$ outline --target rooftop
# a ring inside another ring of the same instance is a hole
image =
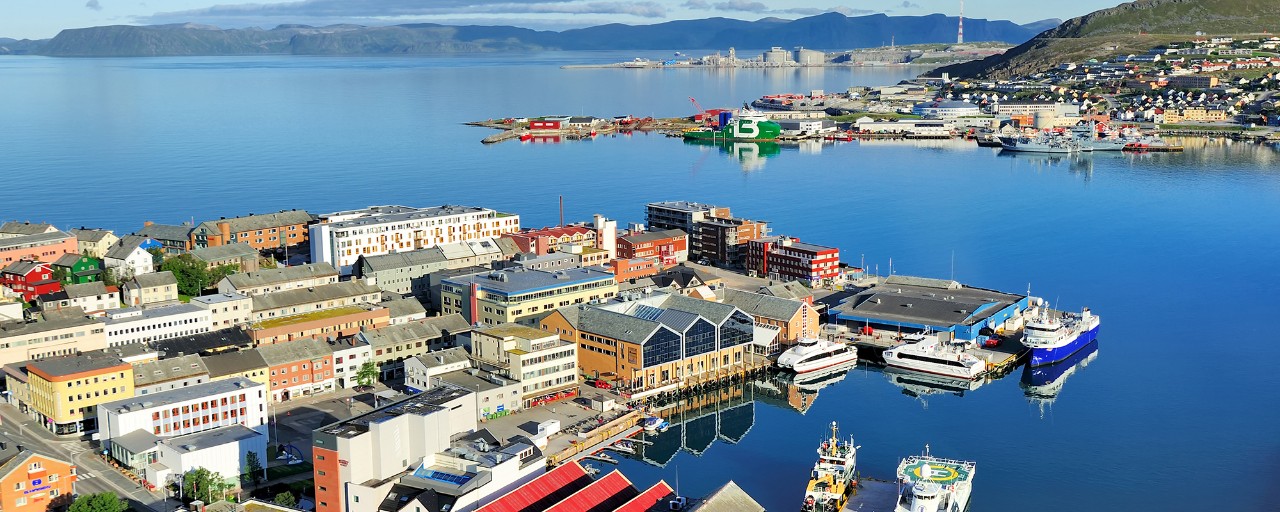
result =
[[[43,233],[18,236],[6,238],[0,238],[0,250],[6,250],[47,245],[58,243],[73,236],[68,233],[60,231],[56,231],[49,233]]]
[[[52,318],[46,315],[46,320],[34,322],[23,322],[19,321],[9,322],[0,322],[0,339],[70,328],[87,326],[96,324],[102,325],[100,320],[80,315],[56,315]]]
[[[431,368],[465,362],[469,361],[470,357],[468,351],[463,347],[453,347],[421,355],[415,357],[427,367]]]
[[[798,300],[778,297],[726,288],[721,293],[722,302],[739,308],[751,315],[780,320],[790,320],[795,314],[801,310],[805,303]]]
[[[552,271],[545,271],[515,267],[476,275],[471,275],[448,278],[443,281],[457,286],[466,287],[475,282],[483,290],[511,295],[578,285],[589,282],[603,281],[607,280],[613,283],[614,275],[599,268],[575,268]]]
[[[514,323],[504,323],[495,326],[480,328],[475,331],[493,337],[502,338],[506,338],[510,337],[534,340],[556,335],[543,330]]]
[[[208,369],[198,354],[189,354],[183,356],[173,357],[161,360],[134,364],[134,375],[135,387],[145,386],[163,382],[187,378],[199,375],[208,375]]]
[[[252,330],[269,329],[313,321],[330,319],[344,316],[357,314],[376,309],[381,307],[355,305],[307,312],[288,316],[276,317],[254,322],[250,325]]]
[[[381,298],[381,289],[359,280],[327,284],[305,288],[298,288],[259,295],[254,296],[252,310],[256,312],[272,310],[320,302],[324,302],[364,295],[376,295],[370,302],[378,302]]]
[[[915,286],[907,284],[893,284],[887,283],[865,289],[846,299],[833,309],[843,319],[868,318],[883,322],[915,326],[949,327],[956,325],[973,325],[1024,298],[1023,296],[978,288],[941,288],[929,286]]]
[[[367,267],[371,271],[376,272],[436,263],[442,264],[448,261],[440,247],[431,247],[426,249],[369,256],[360,256],[364,263],[356,266],[362,268]]]
[[[485,208],[468,206],[444,205],[443,206],[420,208],[400,206],[373,206],[363,209],[338,212],[321,215],[321,220],[333,217],[356,217],[328,224],[335,229],[400,222],[411,220],[451,216],[473,213],[489,213],[494,214],[498,212]]]
[[[648,203],[647,207],[653,207],[690,212],[702,212],[720,208],[720,207],[712,205],[694,202],[684,201],[664,201],[660,202],[654,202]]]
[[[214,234],[221,233],[217,224],[228,223],[230,233],[236,233],[301,224],[307,224],[313,221],[313,216],[304,210],[298,210],[294,209],[265,214],[250,214],[246,216],[218,219],[203,222],[195,229]]]
[[[209,305],[219,304],[227,302],[242,300],[246,299],[247,297],[238,293],[229,292],[227,293],[223,293],[194,297],[190,298],[192,302],[202,303]]]
[[[649,231],[637,234],[621,237],[621,239],[633,244],[638,244],[683,237],[687,238],[688,234],[682,230],[678,229],[669,229],[671,230]]]
[[[222,261],[237,258],[241,259],[248,258],[257,258],[258,254],[257,250],[247,244],[241,243],[234,243],[210,247],[198,248],[191,251],[191,255],[200,261],[211,262]]]
[[[92,243],[96,243],[102,240],[108,235],[113,235],[113,232],[109,230],[80,228],[68,230],[72,235],[76,236],[78,240]]]
[[[347,438],[355,437],[368,432],[370,424],[383,422],[405,414],[411,414],[425,416],[444,410],[445,405],[472,392],[467,390],[453,387],[437,387],[409,397],[400,401],[352,418],[327,425],[316,430],[316,432]]]
[[[408,342],[438,339],[442,337],[442,332],[440,328],[430,323],[422,322],[409,322],[404,324],[390,325],[375,329],[366,330],[357,334],[357,339],[362,339],[372,347],[377,348],[397,345]]]
[[[111,247],[110,247],[105,255],[106,258],[122,260],[127,259],[135,250],[153,240],[147,237],[135,235],[127,235],[122,237]]]
[[[108,326],[179,315],[206,312],[204,308],[190,304],[170,304],[151,307],[136,307],[108,310],[106,322]]]
[[[177,284],[176,278],[172,272],[168,271],[159,271],[135,276],[132,280],[126,282],[126,286],[131,285],[135,285],[140,288],[151,288]]]
[[[45,223],[38,223],[11,221],[0,225],[0,233],[14,235],[31,235],[55,231],[57,230],[53,225]]]
[[[276,366],[306,360],[322,359],[332,354],[332,349],[327,342],[310,338],[260,346],[255,349],[269,366]]]
[[[226,280],[236,289],[241,290],[291,282],[339,275],[337,269],[328,263],[313,263],[302,265],[263,270],[250,273],[238,273],[227,276]]]
[[[198,384],[109,402],[100,405],[103,409],[114,410],[120,413],[124,413],[149,409],[166,406],[237,391],[253,389],[257,387],[265,390],[265,386],[242,377],[235,377],[228,379]]]
[[[418,315],[425,315],[427,311],[419,300],[411,298],[383,301],[381,304],[389,309],[391,318],[408,317]]]
[[[251,347],[253,343],[251,336],[243,330],[234,328],[189,335],[153,342],[158,349],[171,356],[186,354],[214,352],[242,347]],[[212,366],[210,374],[214,374]]]
[[[140,236],[152,238],[159,240],[180,241],[188,241],[192,227],[188,225],[174,225],[153,224],[145,226],[135,234]]]
[[[27,366],[29,372],[37,373],[43,377],[50,378],[67,377],[82,373],[102,372],[120,367],[128,367],[129,365],[119,358],[104,354],[88,353],[84,354],[50,358],[30,362]]]
[[[244,350],[222,353],[203,357],[203,361],[208,369],[211,378],[217,378],[229,375],[240,374],[257,369],[265,370],[269,367],[258,350]]]
[[[180,436],[161,439],[159,443],[183,452],[193,452],[262,436],[263,434],[239,424],[235,424]]]

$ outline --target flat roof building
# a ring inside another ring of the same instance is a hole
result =
[[[457,313],[473,324],[496,325],[506,323],[519,323],[536,326],[539,321],[557,307],[610,298],[616,294],[618,287],[612,274],[599,267],[579,268],[551,271],[531,270],[518,267],[480,274],[454,277],[442,281],[442,311],[446,314]]]
[[[859,291],[831,309],[830,315],[840,322],[856,327],[870,326],[876,329],[909,330],[929,330],[949,333],[956,340],[975,340],[983,329],[996,330],[1028,308],[1030,300],[1026,296],[964,286],[955,281],[903,276],[890,276],[884,283]]]
[[[370,256],[422,249],[444,244],[492,238],[519,231],[519,216],[478,207],[446,205],[437,207],[419,208],[400,206],[372,206],[364,209],[336,212],[320,216],[320,222],[310,226],[312,261],[331,263],[345,275],[351,273],[352,266],[360,256]]]

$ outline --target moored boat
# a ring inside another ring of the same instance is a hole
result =
[[[856,454],[858,447],[854,445],[852,436],[846,441],[839,438],[838,425],[834,420],[831,424],[831,434],[829,438],[822,441],[817,450],[818,458],[811,473],[811,479],[807,486],[801,512],[838,512],[844,507],[856,486]]]
[[[975,462],[939,458],[931,455],[926,444],[925,453],[903,459],[898,468],[899,494],[895,512],[963,512],[968,509],[972,488],[972,481],[976,468]]]
[[[943,344],[935,338],[926,340],[895,346],[884,351],[883,356],[887,366],[899,369],[970,380],[978,379],[987,369],[984,361],[963,351],[959,346]]]
[[[682,135],[686,140],[701,140],[738,142],[773,141],[777,140],[781,133],[781,126],[758,113],[744,110],[740,112],[724,126],[719,129],[709,128],[686,131]]]
[[[1077,352],[1096,338],[1101,319],[1085,307],[1080,314],[1052,311],[1042,299],[1036,299],[1034,306],[1026,312],[1028,320],[1023,333],[1022,344],[1031,350],[1029,365],[1033,367],[1052,364],[1064,360]]]
[[[817,371],[857,361],[857,347],[841,342],[815,338],[802,338],[797,345],[786,350],[779,357],[776,364],[780,368],[792,371],[798,374]]]

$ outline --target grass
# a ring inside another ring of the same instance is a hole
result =
[[[313,468],[312,463],[303,462],[303,463],[292,465],[280,465],[271,467],[266,469],[267,476],[267,480],[270,481],[295,475],[303,473],[310,473]]]
[[[265,329],[305,322],[337,317],[356,313],[364,311],[364,308],[353,306],[344,307],[310,312],[264,320],[257,323],[258,327]]]
[[[192,298],[192,296],[187,295],[179,293],[178,298],[179,296],[179,301],[183,303],[189,303]]]

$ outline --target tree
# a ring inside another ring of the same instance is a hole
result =
[[[294,495],[288,491],[277,493],[273,499],[274,504],[286,507],[294,507],[297,505],[297,501]]]
[[[237,264],[228,264],[226,265],[220,265],[208,270],[208,280],[205,284],[206,289],[217,285],[221,281],[228,276],[239,272],[241,267]]]
[[[63,267],[54,267],[52,270],[52,279],[64,283],[70,283],[70,276],[68,271]]]
[[[208,285],[210,277],[207,268],[207,264],[188,254],[183,254],[166,260],[161,266],[159,270],[172,272],[177,282],[179,293],[190,296],[198,296]]]
[[[69,507],[68,512],[124,512],[128,507],[127,503],[122,500],[115,494],[111,492],[103,492],[94,494],[82,495],[75,499]]]
[[[360,386],[370,386],[376,381],[378,374],[378,369],[374,362],[370,361],[366,361],[359,369],[356,376],[356,383]]]
[[[209,504],[222,498],[225,492],[233,486],[224,479],[220,475],[202,467],[198,467],[186,473],[183,477],[182,483],[183,487],[183,495],[189,498],[202,500]]]
[[[246,454],[245,466],[243,470],[242,480],[245,485],[254,484],[259,484],[265,478],[263,467],[257,452],[249,450]]]

